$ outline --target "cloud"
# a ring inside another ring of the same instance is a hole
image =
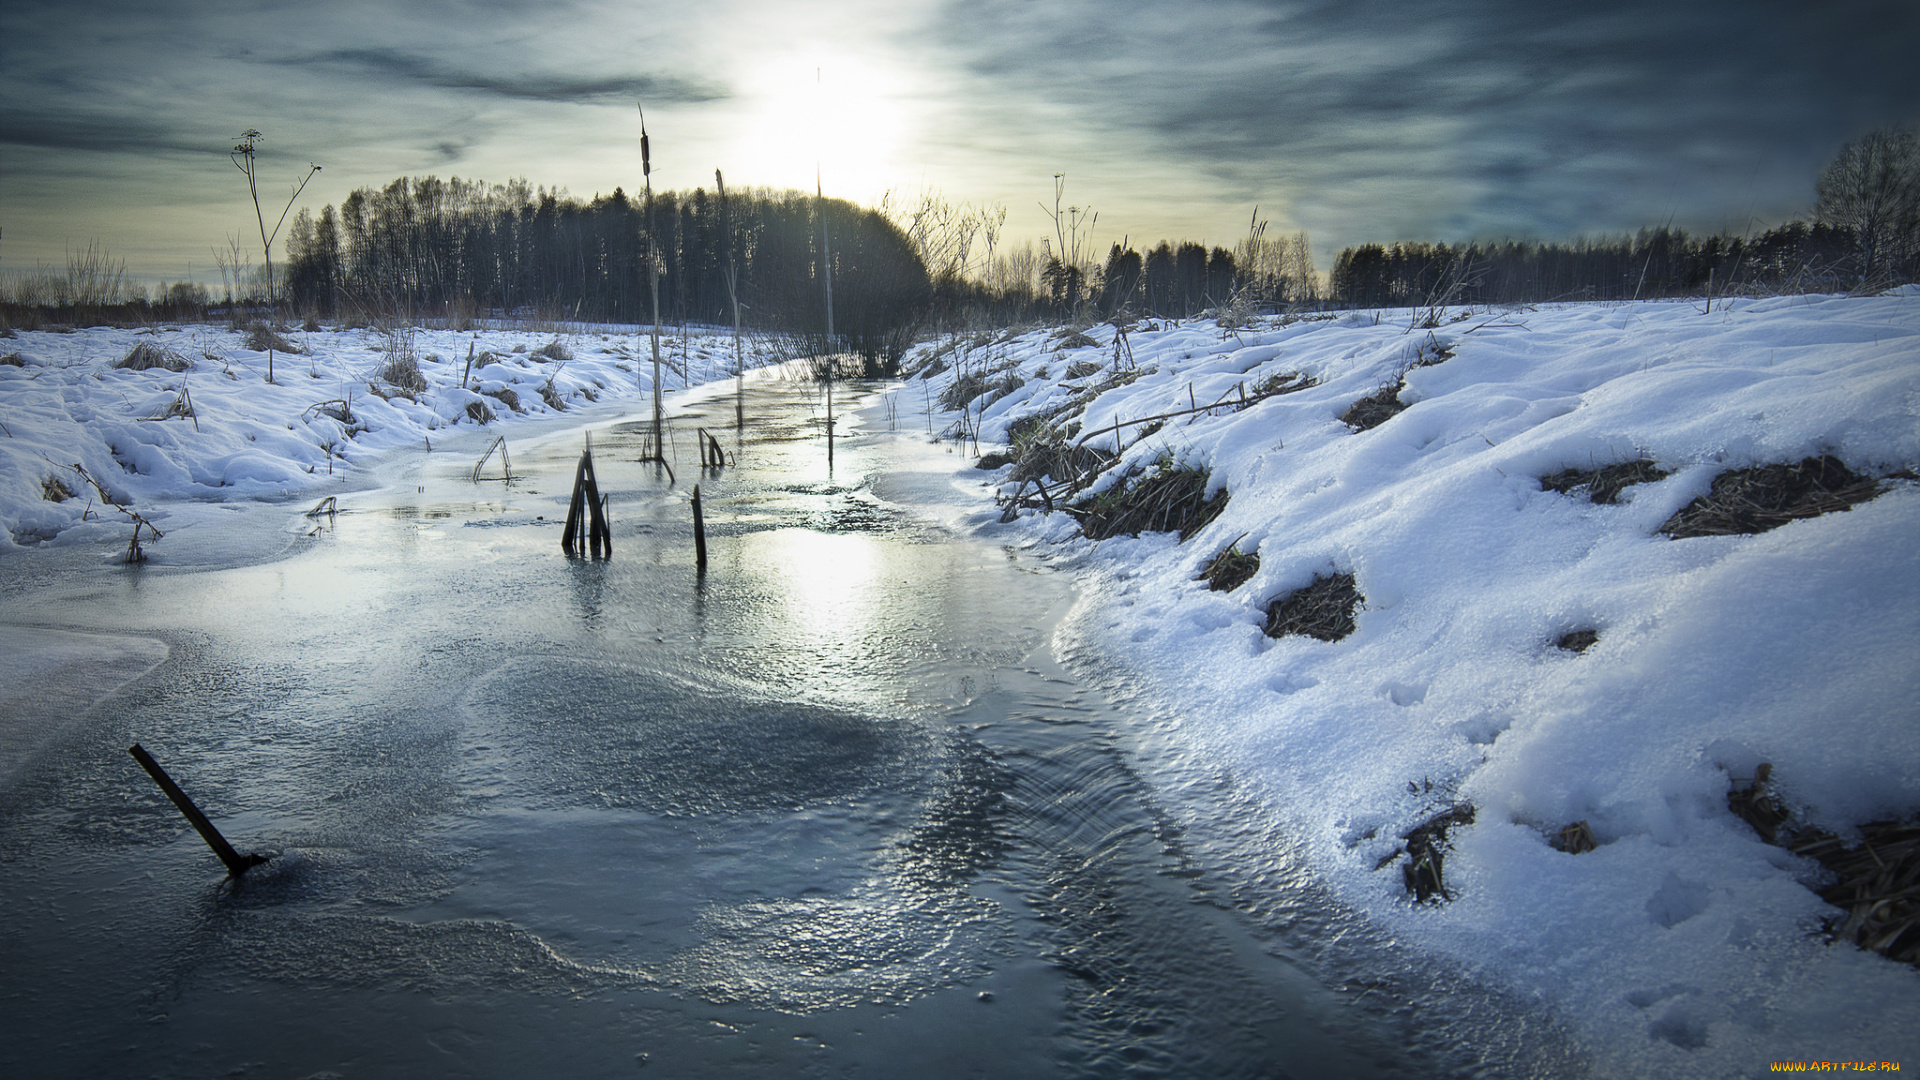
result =
[[[693,104],[721,100],[729,95],[724,87],[704,81],[652,75],[619,75],[592,77],[546,73],[505,74],[446,66],[420,54],[385,48],[347,48],[292,61],[313,68],[348,68],[398,81],[452,90],[526,101],[565,103],[609,103],[643,99],[670,104]]]
[[[0,111],[0,144],[49,150],[149,154],[205,154],[219,146],[220,136],[192,126],[174,123],[164,115],[140,117],[116,112],[89,112],[41,108]]]
[[[983,92],[1029,104],[1028,146],[1066,157],[1057,127],[1089,131],[1103,148],[1095,163],[1179,161],[1195,177],[1180,197],[1202,186],[1221,199],[1282,195],[1302,224],[1353,239],[1623,229],[1676,214],[1697,222],[1763,202],[1771,210],[1806,198],[1815,172],[1841,141],[1875,125],[1920,119],[1920,68],[1897,42],[1920,40],[1920,6],[1865,2],[1812,7],[1768,0],[1564,4],[1494,0],[1413,7],[1384,0],[1185,0],[1177,5],[1151,0],[950,0],[924,35],[923,46],[946,51]]]

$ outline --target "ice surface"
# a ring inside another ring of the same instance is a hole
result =
[[[1830,453],[1872,476],[1920,467],[1920,288],[1879,296],[1540,306],[1411,330],[1414,312],[1356,313],[1232,331],[1192,322],[1130,333],[1137,380],[1092,394],[1101,377],[1066,378],[1071,362],[1113,363],[1112,329],[1092,327],[1098,346],[1060,351],[1044,332],[993,347],[993,367],[1012,360],[1026,385],[981,409],[983,442],[1004,441],[1011,423],[1044,410],[1084,431],[1202,404],[1291,371],[1319,380],[1311,389],[1097,438],[1125,452],[1118,473],[1165,455],[1206,470],[1232,497],[1224,514],[1183,544],[1169,533],[1088,543],[1067,515],[1024,512],[1009,526],[986,501],[1001,480],[957,459],[949,485],[907,476],[881,485],[919,506],[972,502],[971,522],[1001,540],[1081,558],[1084,597],[1059,644],[1123,658],[1164,713],[1166,760],[1218,764],[1242,783],[1290,844],[1237,867],[1252,882],[1285,880],[1295,863],[1371,928],[1556,1016],[1583,1041],[1598,1074],[1748,1075],[1772,1059],[1920,1059],[1920,986],[1911,970],[1818,936],[1829,909],[1806,886],[1815,868],[1763,843],[1725,808],[1730,779],[1771,761],[1780,793],[1810,821],[1835,830],[1920,809],[1920,486],[1896,479],[1872,502],[1753,536],[1667,540],[1657,528],[1728,469]],[[369,333],[309,334],[310,356],[279,356],[275,382],[227,330],[156,330],[196,365],[184,374],[113,369],[143,332],[21,333],[27,367],[0,369],[0,560],[29,545],[102,559],[123,550],[128,526],[69,465],[170,533],[149,551],[162,564],[232,535],[236,516],[283,538],[288,511],[322,495],[390,481],[415,448],[478,454],[491,437],[643,400],[649,369],[642,338],[578,335],[564,368],[529,356],[550,336],[490,330],[479,342],[506,359],[484,369],[481,390],[514,389],[527,416],[459,384],[468,334],[420,333],[428,390],[415,401],[374,397],[366,386],[385,358]],[[1456,799],[1479,808],[1445,863],[1451,904],[1412,906],[1394,869],[1374,869],[1407,830]],[[1365,599],[1353,636],[1334,643],[1261,634],[1268,601],[1329,572],[1353,572]],[[878,782],[912,747],[879,742],[843,715],[790,715],[794,737],[832,736],[832,790]],[[134,672],[159,643],[61,642],[8,651],[6,681],[67,678],[80,658]],[[1541,475],[1646,457],[1672,472],[1606,506],[1540,489]],[[961,348],[957,367],[895,399],[904,427],[953,425],[932,404],[958,371],[990,362]],[[1235,540],[1262,560],[1254,579],[1227,594],[1193,580],[1209,559]],[[1394,385],[1407,410],[1362,434],[1338,420],[1354,401]],[[723,340],[688,344],[695,383],[729,369]],[[1584,819],[1601,846],[1578,856],[1552,849],[1546,835]],[[1190,814],[1205,803],[1146,755],[1138,765]],[[1598,642],[1579,654],[1554,645],[1569,630],[1595,630]],[[185,388],[196,416],[155,419]],[[351,395],[352,424],[312,408]],[[720,786],[715,797],[753,804],[758,788]],[[555,415],[538,391],[550,379],[569,411]],[[465,412],[481,401],[500,419],[482,429]],[[86,680],[85,706],[115,683]],[[48,500],[49,478],[75,497]],[[1416,367],[1439,346],[1452,358]]]

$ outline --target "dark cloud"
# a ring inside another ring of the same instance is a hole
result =
[[[397,81],[518,100],[560,103],[602,103],[630,101],[639,98],[670,104],[692,104],[724,99],[728,92],[717,84],[669,76],[633,75],[586,77],[548,73],[509,74],[458,68],[416,53],[384,48],[348,48],[296,59],[291,62],[314,68],[346,68]]]
[[[1920,69],[1910,50],[1920,38],[1920,5],[1905,3],[1804,4],[1745,0],[1609,3],[1488,0],[1420,6],[1377,0],[1248,3],[1235,0],[1069,0],[1039,4],[1014,0],[953,0],[931,34],[996,93],[1072,109],[1074,120],[1144,157],[1180,159],[1223,195],[1292,192],[1302,223],[1353,238],[1622,229],[1677,213],[1684,217],[1735,216],[1758,200],[1772,210],[1809,197],[1813,174],[1840,142],[1876,125],[1920,119]]]
[[[117,112],[91,113],[41,108],[0,111],[0,145],[64,151],[87,151],[140,154],[205,154],[216,149],[224,149],[223,136],[199,127],[180,124],[164,113],[139,117]]]
[[[610,184],[633,148],[608,149],[609,106],[663,105],[662,132],[676,119],[698,124],[702,151],[721,155],[764,107],[752,73],[820,46],[904,72],[900,168],[959,197],[1007,202],[1011,229],[1050,231],[1034,214],[1056,171],[1073,175],[1072,196],[1099,205],[1102,234],[1232,239],[1255,202],[1283,228],[1306,227],[1323,248],[1361,241],[1616,231],[1670,221],[1696,231],[1807,211],[1814,176],[1841,143],[1877,126],[1920,121],[1920,4],[1900,0],[1463,0],[1421,5],[1382,0],[844,0],[815,8],[757,0],[694,8],[661,0],[262,0],[242,7],[227,0],[15,0],[0,5],[0,196],[9,211],[9,252],[58,251],[62,217],[84,222],[76,190],[131,206],[224,206],[237,198],[225,151],[248,125],[268,131],[274,168],[292,175],[308,159],[327,165],[310,198],[338,200],[352,187],[426,169],[512,170],[534,161],[545,183]]]

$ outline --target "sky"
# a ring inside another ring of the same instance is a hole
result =
[[[215,279],[215,251],[259,242],[244,178],[227,157],[242,130],[260,130],[258,165],[268,228],[312,163],[322,167],[295,205],[318,208],[403,175],[526,180],[581,196],[641,188],[639,107],[644,107],[657,189],[709,188],[719,167],[731,186],[814,187],[867,205],[935,192],[952,202],[1006,207],[1003,246],[1052,236],[1056,176],[1064,176],[1062,204],[1093,213],[1092,246],[1191,239],[1228,247],[1245,236],[1256,210],[1272,232],[1307,231],[1324,270],[1339,247],[1369,241],[1577,237],[1662,225],[1737,234],[1810,213],[1814,178],[1842,145],[1877,127],[1920,123],[1920,5],[1907,0],[1752,0],[1387,2],[1383,0],[718,0],[700,5],[652,0],[137,0],[9,0],[0,12],[0,274],[65,263],[66,253],[98,242],[140,279]]]

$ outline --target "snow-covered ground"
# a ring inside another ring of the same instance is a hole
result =
[[[1163,746],[1230,769],[1281,826],[1286,853],[1383,934],[1541,1006],[1581,1037],[1603,1075],[1754,1075],[1773,1060],[1920,1061],[1920,973],[1845,944],[1825,945],[1813,864],[1763,842],[1726,808],[1730,784],[1769,761],[1779,792],[1807,821],[1844,834],[1865,821],[1920,813],[1920,484],[1895,479],[1872,501],[1756,535],[1670,539],[1656,530],[1726,470],[1830,454],[1873,477],[1920,467],[1920,288],[1883,296],[1566,306],[1446,313],[1434,329],[1411,329],[1416,312],[1361,312],[1230,330],[1205,322],[1136,327],[1117,357],[1111,327],[1090,328],[1091,346],[1045,331],[923,346],[941,372],[901,387],[893,411],[903,429],[973,425],[988,450],[1025,416],[1093,434],[1118,422],[1224,403],[1118,432],[1126,452],[1094,490],[1159,461],[1196,467],[1231,496],[1224,512],[1184,542],[1170,532],[1088,541],[1070,515],[1024,508],[1007,524],[976,483],[1009,475],[968,472],[979,528],[1068,556],[1085,587],[1062,644],[1123,658],[1167,716]],[[23,570],[23,547],[101,560],[122,554],[132,525],[73,466],[169,535],[147,552],[172,563],[248,505],[283,520],[324,495],[382,483],[381,465],[429,448],[475,454],[492,435],[643,407],[651,368],[645,336],[597,329],[560,336],[571,361],[539,357],[553,333],[416,331],[412,341],[427,388],[403,397],[379,379],[393,342],[367,330],[297,333],[266,384],[266,357],[223,328],[20,333],[1,343],[0,434],[0,564]],[[1334,642],[1263,634],[1268,603],[1324,575],[1350,573],[1364,599],[1352,635]],[[1474,823],[1454,828],[1444,870],[1451,903],[1416,905],[1404,893],[1399,861],[1377,869],[1411,827],[1458,803],[1477,808]],[[1646,457],[1671,473],[1603,504],[1541,488],[1540,477]],[[726,377],[733,369],[730,342],[717,335],[667,342],[672,387]],[[1339,419],[1352,403],[1403,381],[1404,413],[1359,433]],[[1245,585],[1215,593],[1195,577],[1234,543],[1261,561]],[[936,402],[963,371],[1013,389],[974,400],[967,420]],[[183,373],[113,366],[141,342],[164,346],[192,363]],[[1548,835],[1585,821],[1599,848],[1572,855],[1549,846]],[[461,386],[469,348],[499,356]],[[1583,653],[1555,644],[1580,629],[1598,634]],[[1316,385],[1260,399],[1294,372]]]
[[[1068,632],[1133,666],[1167,717],[1166,745],[1230,768],[1269,808],[1316,877],[1389,936],[1451,958],[1460,969],[1543,1005],[1586,1042],[1602,1075],[1756,1075],[1773,1060],[1920,1061],[1920,971],[1820,936],[1835,911],[1807,888],[1818,867],[1765,842],[1728,810],[1729,785],[1770,761],[1778,793],[1810,822],[1846,835],[1862,822],[1920,813],[1920,483],[1893,479],[1873,501],[1757,534],[1670,539],[1656,530],[1728,469],[1834,454],[1857,472],[1879,477],[1920,465],[1920,286],[1883,296],[1573,305],[1444,313],[1438,327],[1410,329],[1425,313],[1387,310],[1223,330],[1209,321],[1137,326],[1117,359],[1111,327],[1088,329],[1093,345],[1045,331],[924,345],[908,366],[937,371],[901,399],[936,429],[977,427],[982,451],[1010,441],[1009,425],[1035,415],[1079,434],[1225,399],[1229,407],[1168,418],[1152,435],[1125,428],[1126,453],[1093,490],[1156,461],[1198,467],[1231,496],[1223,513],[1184,542],[1171,532],[1089,541],[1068,513],[982,511],[975,521],[1077,555],[1089,586]],[[1363,599],[1352,636],[1334,642],[1262,633],[1268,603],[1323,576],[1350,572]],[[1411,828],[1460,802],[1477,808],[1443,863],[1450,903],[1418,905],[1405,894],[1400,859],[1377,870]],[[1540,477],[1645,457],[1672,475],[1627,488],[1613,506],[1541,488]],[[1196,577],[1235,540],[1260,563],[1244,586],[1216,593]],[[1404,412],[1364,432],[1340,421],[1346,409],[1404,378]],[[963,372],[1013,389],[974,397],[969,419],[936,403]],[[1239,395],[1297,371],[1318,385],[1235,409]],[[1555,850],[1548,835],[1584,820],[1599,848],[1579,855]],[[1556,645],[1579,629],[1599,636],[1584,652]],[[1018,490],[1007,467],[991,477],[1003,499]],[[1111,431],[1087,442],[1115,450]]]
[[[73,548],[122,558],[137,513],[168,536],[144,549],[155,562],[204,561],[226,549],[196,541],[202,525],[227,521],[238,508],[337,494],[381,483],[376,467],[402,449],[464,448],[477,435],[512,432],[529,422],[634,407],[651,392],[652,356],[649,337],[637,327],[596,327],[566,333],[514,330],[327,330],[283,336],[303,353],[276,352],[268,384],[268,353],[247,348],[247,334],[223,328],[161,326],[148,329],[19,332],[0,347],[0,553],[19,547]],[[734,370],[731,336],[697,331],[662,340],[663,391],[723,378]],[[381,376],[396,350],[411,348],[424,386],[406,394]],[[166,351],[186,368],[129,370],[116,365],[142,344]],[[748,367],[768,362],[764,351],[749,352]]]

